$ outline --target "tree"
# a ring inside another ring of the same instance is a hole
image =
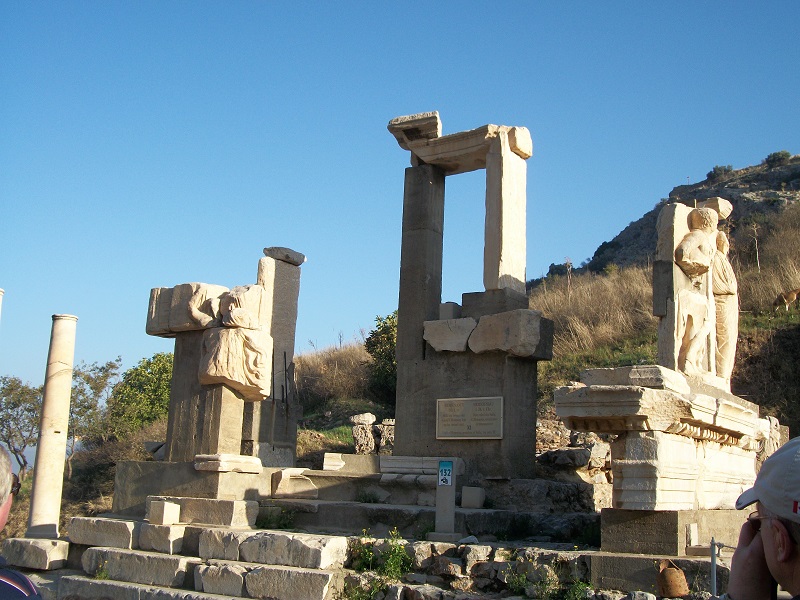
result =
[[[397,310],[385,317],[376,316],[375,320],[376,324],[375,329],[371,330],[365,340],[365,348],[373,360],[370,366],[370,390],[379,400],[394,406],[395,400],[397,376],[397,365],[395,352],[397,336]]]
[[[102,439],[104,432],[104,418],[105,408],[114,387],[118,380],[121,363],[121,356],[113,361],[109,361],[102,365],[96,362],[88,365],[82,362],[73,370],[73,379],[71,396],[67,454],[66,463],[68,480],[72,478],[72,463],[75,451],[79,443],[88,439]]]
[[[169,409],[170,386],[172,377],[173,357],[172,353],[158,353],[147,359],[143,359],[134,367],[125,372],[120,383],[115,386],[108,401],[106,434],[121,438],[166,415]]]
[[[768,155],[765,160],[766,165],[771,168],[787,163],[792,156],[790,152],[786,150],[781,150],[783,151],[774,152]]]
[[[35,446],[37,442],[39,427],[39,417],[42,405],[42,388],[23,384],[19,378],[3,376],[0,380],[0,441],[6,446],[17,462],[19,467],[19,479],[24,480],[29,468],[28,461],[25,452],[27,448]]]
[[[712,170],[707,173],[707,180],[711,181],[715,181],[720,179],[724,177],[733,171],[732,165],[716,165]]]

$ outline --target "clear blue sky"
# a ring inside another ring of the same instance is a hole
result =
[[[777,149],[800,153],[800,2],[406,2],[18,2],[0,1],[0,287],[5,289],[0,326],[0,375],[14,375],[38,385],[43,381],[52,313],[78,315],[76,361],[106,361],[122,354],[125,368],[173,344],[144,334],[149,289],[195,281],[232,286],[253,283],[263,246],[282,245],[304,252],[296,351],[349,341],[397,306],[403,170],[410,159],[385,128],[391,117],[438,109],[447,134],[491,123],[529,127],[535,154],[528,162],[528,277],[538,277],[569,256],[577,265],[681,183],[700,181],[714,165],[749,166]],[[483,173],[448,178],[444,299],[459,301],[461,293],[482,290]]]

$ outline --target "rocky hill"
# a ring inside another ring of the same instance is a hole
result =
[[[762,164],[732,171],[725,167],[716,167],[701,183],[677,186],[650,211],[629,225],[613,239],[600,245],[587,265],[590,271],[601,272],[611,263],[621,267],[635,264],[645,265],[652,261],[656,245],[656,221],[661,208],[667,203],[678,202],[693,206],[694,201],[719,196],[732,202],[734,209],[728,228],[733,239],[739,237],[751,223],[764,222],[790,205],[800,201],[800,155],[785,158],[776,165],[777,158],[770,155],[771,160],[766,160]]]

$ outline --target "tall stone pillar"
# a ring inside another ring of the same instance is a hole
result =
[[[53,320],[44,389],[41,419],[33,477],[29,522],[25,537],[56,539],[59,535],[58,527],[60,512],[67,440],[77,317],[72,315],[53,315]]]
[[[4,291],[1,287],[0,290],[0,312],[1,314],[3,295],[4,297]]]
[[[441,299],[445,187],[445,175],[438,167],[429,165],[406,168],[404,194],[396,356],[398,368],[395,438],[395,452],[399,455],[415,455],[420,446],[419,429],[429,416],[432,399],[415,398],[413,391],[421,387],[421,372],[426,350],[423,334],[424,322],[438,318]]]

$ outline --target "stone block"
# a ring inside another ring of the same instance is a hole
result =
[[[423,338],[437,351],[445,351],[462,352],[467,349],[467,345],[470,335],[477,325],[476,320],[468,316],[467,318],[443,320],[425,321],[423,325],[424,329]]]
[[[153,496],[147,496],[146,518],[149,518],[151,502],[161,500],[179,504],[181,508],[181,522],[185,524],[194,523],[235,527],[253,527],[259,511],[259,505],[257,501],[228,500],[220,499]]]
[[[378,418],[373,414],[368,412],[351,416],[349,419],[349,422],[354,425],[371,425],[375,423]]]
[[[283,565],[316,569],[341,568],[347,556],[347,538],[343,537],[307,534],[265,531],[254,534],[240,543],[239,550],[241,560],[249,562],[276,565]]]
[[[688,381],[682,373],[657,365],[640,365],[627,367],[588,369],[581,373],[581,382],[588,386],[593,385],[632,385],[672,391],[681,394],[687,394],[691,392]]]
[[[641,432],[634,431],[618,438],[611,445],[613,479],[614,483],[613,506],[620,509],[659,510],[725,509],[733,508],[736,499],[742,490],[751,486],[755,478],[754,453],[746,449],[659,431]]]
[[[145,523],[142,524],[139,536],[139,547],[143,550],[151,550],[166,554],[181,554],[183,547],[183,538],[185,530],[185,526],[181,525],[162,525]]]
[[[334,582],[333,574],[329,572],[299,568],[267,566],[266,565],[254,569],[245,575],[245,588],[249,597],[260,598],[279,598],[283,600],[325,600],[329,595],[329,590]]]
[[[462,303],[461,318],[471,317],[477,320],[482,316],[529,308],[529,301],[527,295],[509,288],[492,289],[481,292],[462,293]]]
[[[398,117],[391,120],[386,128],[394,135],[401,148],[409,150],[409,143],[418,143],[420,140],[435,139],[442,136],[442,126],[438,111],[433,111],[411,115]]]
[[[263,466],[260,459],[255,456],[246,456],[235,454],[200,454],[195,456],[194,468],[199,471],[230,472],[260,474],[263,470]]]
[[[251,531],[232,531],[225,529],[214,529],[206,529],[201,532],[199,538],[199,542],[198,553],[201,558],[208,559],[216,559],[237,561],[240,557],[239,548],[240,544],[256,534]]]
[[[174,286],[170,298],[169,329],[171,333],[206,329],[206,324],[199,323],[197,318],[193,317],[190,302],[196,293],[200,297],[195,299],[195,304],[201,308],[229,291],[227,287],[218,285],[199,283],[186,283]],[[203,313],[212,311],[207,310]],[[210,318],[209,314],[205,315]],[[161,297],[159,294],[159,302]]]
[[[196,568],[195,575],[195,588],[203,592],[237,597],[241,597],[245,595],[244,577],[248,570],[244,565],[235,564],[215,563],[216,564],[201,565]],[[200,586],[196,585],[199,579]]]
[[[288,468],[277,471],[272,474],[272,498],[279,498],[308,499],[315,499],[319,497],[319,492],[311,479],[306,476],[302,475],[304,468]]]
[[[363,455],[332,453],[325,453],[323,461],[323,470],[328,471],[339,471],[351,473],[372,474],[380,473],[380,458],[375,455]]]
[[[461,305],[455,302],[445,302],[440,304],[439,313],[439,320],[460,319],[462,315],[461,313],[462,309]]]
[[[70,599],[103,600],[107,599],[120,600],[142,600],[141,587],[136,584],[116,581],[95,579],[79,575],[71,575],[60,578],[58,592],[60,598]]]
[[[18,538],[7,538],[2,545],[2,555],[10,565],[25,568],[44,570],[53,570],[62,568],[66,566],[69,550],[69,542],[58,540]]]
[[[91,546],[101,546],[119,548],[138,548],[138,539],[141,522],[117,519],[84,517],[74,517],[69,521],[68,536],[71,542]]]
[[[550,360],[552,356],[552,344],[553,322],[543,317],[540,311],[525,309],[510,311],[481,317],[475,329],[469,339],[469,348],[476,353],[496,351],[502,351],[514,356],[544,360]]]
[[[474,508],[478,509],[483,508],[485,502],[486,494],[485,490],[481,487],[463,486],[462,491],[461,508]]]
[[[176,556],[138,550],[129,550],[94,547],[87,549],[82,558],[82,565],[85,572],[93,577],[102,566],[110,579],[150,585],[156,585],[170,587],[184,587],[187,575],[191,573],[195,566],[202,562],[199,558]]]
[[[301,253],[285,247],[266,247],[263,251],[266,257],[288,263],[295,266],[301,266],[306,260],[306,256]]]
[[[156,525],[172,525],[180,522],[180,505],[176,503],[156,500],[150,503],[149,523]]]

